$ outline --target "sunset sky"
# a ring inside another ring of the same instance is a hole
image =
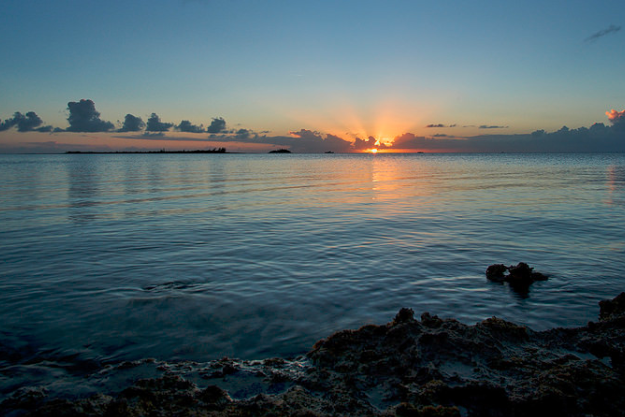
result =
[[[0,66],[0,152],[123,149],[199,149],[222,145],[233,151],[263,151],[283,146],[299,152],[364,151],[378,143],[379,150],[470,151],[625,151],[625,29],[625,4],[622,0],[550,2],[532,0],[521,2],[481,1],[358,1],[190,0],[136,1],[4,0],[0,20],[3,57]],[[162,129],[146,131],[144,125],[154,112]],[[129,113],[137,124],[123,125]],[[72,125],[69,103],[75,103]]]

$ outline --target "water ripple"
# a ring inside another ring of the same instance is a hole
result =
[[[318,339],[340,329],[389,321],[402,306],[472,323],[494,315],[538,328],[580,325],[597,317],[597,302],[623,291],[625,196],[625,156],[621,155],[293,155],[278,160],[268,155],[0,155],[3,192],[0,196],[0,310],[5,353],[28,345],[34,354],[60,357],[77,351],[83,360],[130,360],[145,357],[208,360],[226,355],[250,358],[303,353]],[[483,270],[491,263],[515,263],[524,260],[552,278],[534,285],[528,294],[517,294],[507,286],[486,281]]]

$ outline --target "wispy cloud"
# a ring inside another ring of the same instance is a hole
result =
[[[594,42],[600,38],[610,34],[615,33],[621,30],[621,26],[610,25],[608,28],[599,31],[591,35],[585,39],[585,42]]]
[[[481,125],[477,128],[482,129],[501,129],[508,128],[508,126],[492,125]]]
[[[446,124],[429,124],[424,127],[429,128],[451,128],[456,127],[456,124],[444,125]]]

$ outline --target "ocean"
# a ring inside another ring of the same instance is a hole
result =
[[[206,361],[226,356],[247,359],[298,356],[308,351],[314,342],[338,330],[389,322],[402,306],[471,324],[495,316],[542,331],[555,326],[581,326],[598,317],[598,302],[625,291],[625,154],[57,154],[53,155],[0,155],[0,397],[25,384],[51,385],[55,363],[110,363],[148,358],[170,361]],[[489,264],[525,262],[550,278],[521,293],[504,284],[487,281],[484,273]]]

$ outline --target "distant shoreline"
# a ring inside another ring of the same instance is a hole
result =
[[[64,153],[68,154],[170,154],[191,153],[195,154],[200,153],[228,153],[225,148],[218,148],[210,150],[190,150],[170,151],[166,150],[150,151],[68,151]]]

